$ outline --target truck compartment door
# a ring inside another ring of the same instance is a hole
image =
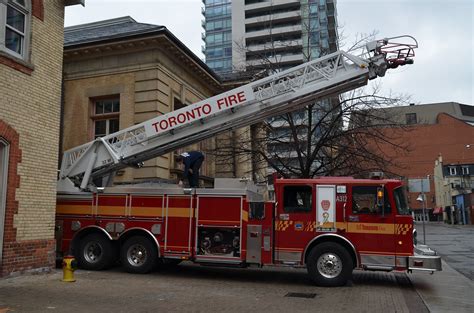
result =
[[[165,211],[165,215],[166,231],[164,249],[165,255],[170,256],[190,256],[192,249],[191,241],[192,221],[193,215],[192,196],[188,195],[183,196],[181,195],[166,196]]]
[[[262,235],[262,225],[247,225],[247,246],[246,263],[256,263],[260,264],[261,262]]]

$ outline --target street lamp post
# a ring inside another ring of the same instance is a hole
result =
[[[421,193],[419,197],[415,200],[422,202],[422,218],[423,236],[423,244],[426,245],[426,237],[425,224],[426,212],[425,207],[426,209],[425,200],[425,195],[423,183],[423,179],[421,179]],[[428,181],[429,183],[429,175],[427,175]]]

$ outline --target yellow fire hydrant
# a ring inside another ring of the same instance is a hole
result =
[[[63,258],[63,264],[62,262],[63,268],[63,282],[74,282],[76,281],[74,277],[74,272],[77,268],[77,262],[74,258],[74,256],[68,255]]]

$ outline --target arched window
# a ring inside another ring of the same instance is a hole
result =
[[[0,50],[19,58],[26,60],[28,55],[28,50],[31,14],[31,0],[0,0]]]
[[[9,146],[7,142],[0,137],[0,266],[1,264],[2,258],[4,230],[5,215],[6,203],[6,199],[8,168],[9,150]]]

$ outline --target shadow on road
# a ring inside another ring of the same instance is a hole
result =
[[[258,284],[302,285],[307,285],[314,286],[304,268],[290,268],[266,267],[262,269],[256,268],[234,268],[224,267],[202,266],[186,262],[173,267],[157,268],[154,272],[147,274],[157,278],[164,277],[176,280],[190,280],[223,281],[246,282]],[[355,270],[352,279],[345,287],[362,286],[370,287],[371,286],[381,286],[393,288],[412,289],[414,288],[405,273],[391,273],[363,271]],[[120,272],[124,271],[121,267],[117,266],[109,271]]]

